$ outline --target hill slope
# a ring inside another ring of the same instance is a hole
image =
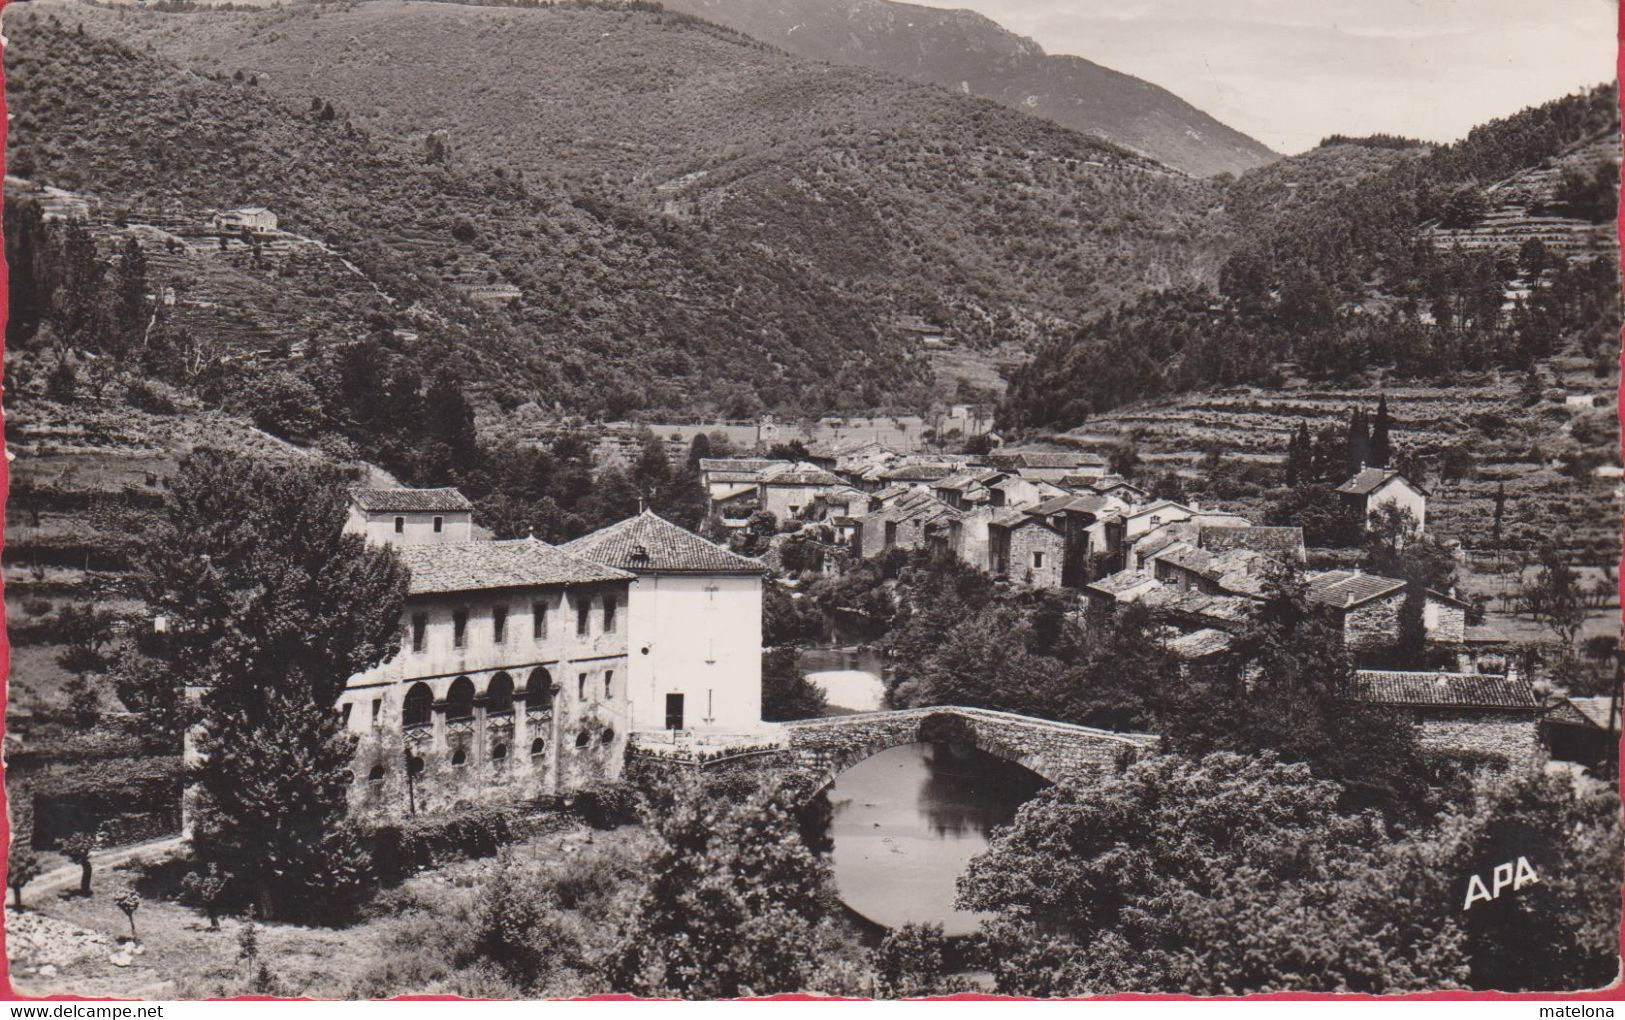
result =
[[[966,10],[945,10],[883,0],[661,0],[666,7],[698,15],[808,58],[868,67],[979,96],[1143,152],[1171,167],[1199,176],[1228,172],[1237,174],[1277,158],[1265,145],[1223,124],[1160,87],[1075,56],[1049,55],[1033,40],[1013,34],[986,17]]]
[[[670,242],[691,244],[713,262],[735,257],[755,262],[745,275],[794,276],[782,286],[831,288],[883,348],[908,342],[888,326],[900,314],[939,319],[970,343],[1033,339],[1156,286],[1210,278],[1221,241],[1218,186],[1172,173],[1154,162],[998,105],[862,70],[804,61],[721,28],[670,12],[564,5],[529,10],[381,0],[345,7],[175,13],[53,4],[40,8],[225,78],[245,77],[238,89],[274,95],[303,116],[317,98],[357,128],[408,140],[420,162],[443,157],[436,166],[496,167],[535,190],[547,189]],[[654,292],[686,308],[695,300],[683,287],[662,286]],[[836,407],[845,390],[825,388],[810,396]],[[821,327],[814,348],[855,326]],[[769,405],[785,403],[784,390],[763,393]],[[619,267],[621,289],[638,285]]]

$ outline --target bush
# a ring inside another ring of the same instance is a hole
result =
[[[125,393],[126,402],[132,407],[156,415],[175,415],[179,409],[172,398],[148,382],[140,379],[129,384]]]
[[[596,829],[610,829],[637,821],[637,795],[631,785],[623,781],[605,781],[596,783],[577,794],[573,807],[587,823]]]
[[[373,860],[374,880],[386,884],[398,882],[419,870],[450,861],[490,857],[522,835],[522,818],[518,811],[510,807],[476,806],[453,813],[413,817],[401,822],[379,825],[372,829],[367,839]]]

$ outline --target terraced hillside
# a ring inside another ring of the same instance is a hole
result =
[[[1572,148],[1558,156],[1483,189],[1485,213],[1471,225],[1448,226],[1434,223],[1424,233],[1435,250],[1485,251],[1514,256],[1524,244],[1537,240],[1553,253],[1567,258],[1604,250],[1615,242],[1615,225],[1609,218],[1599,221],[1578,214],[1564,205],[1565,176],[1583,180],[1601,167],[1618,166],[1620,143],[1616,135],[1602,134]]]
[[[1497,487],[1505,486],[1506,547],[1532,550],[1549,536],[1558,538],[1578,561],[1595,564],[1619,561],[1621,494],[1616,480],[1596,477],[1595,465],[1619,463],[1613,400],[1618,378],[1597,378],[1588,362],[1557,359],[1541,373],[1546,386],[1537,403],[1529,405],[1520,377],[1484,373],[1444,387],[1400,383],[1332,390],[1298,379],[1279,389],[1244,387],[1128,407],[1096,418],[1063,436],[1070,442],[1104,452],[1122,442],[1133,442],[1147,471],[1172,470],[1199,480],[1215,452],[1222,461],[1264,465],[1266,478],[1276,485],[1291,434],[1301,420],[1314,432],[1325,426],[1345,427],[1352,407],[1374,410],[1380,395],[1387,398],[1397,455],[1419,457],[1428,468],[1430,529],[1470,550],[1488,550]],[[1224,502],[1256,514],[1274,493],[1256,488]],[[1577,407],[1583,398],[1597,403],[1596,407]]]
[[[1219,185],[1186,177],[1143,157],[990,102],[858,68],[799,59],[722,28],[679,13],[578,4],[515,8],[386,0],[343,5],[296,5],[264,11],[165,12],[52,3],[40,7],[208,74],[236,78],[300,111],[325,102],[355,128],[393,137],[445,164],[496,167],[534,187],[555,187],[595,207],[619,203],[663,237],[693,237],[696,245],[766,261],[777,272],[828,283],[839,306],[881,306],[942,321],[967,341],[1020,340],[1079,320],[1152,287],[1210,278],[1222,237]],[[649,286],[650,296],[685,311],[697,300],[684,285]],[[533,302],[536,282],[505,274]],[[614,267],[624,281],[636,262]],[[435,89],[415,87],[431,75]]]

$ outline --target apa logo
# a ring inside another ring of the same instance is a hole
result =
[[[1493,868],[1491,886],[1487,888],[1481,877],[1476,874],[1470,877],[1464,909],[1469,910],[1478,901],[1489,901],[1499,898],[1503,890],[1509,886],[1515,891],[1527,885],[1538,883],[1538,876],[1525,857],[1520,856],[1515,863],[1504,863]]]

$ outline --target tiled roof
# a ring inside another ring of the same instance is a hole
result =
[[[1353,692],[1356,699],[1370,703],[1396,706],[1490,708],[1537,711],[1540,705],[1530,683],[1497,675],[1360,670],[1355,673]]]
[[[1574,697],[1566,699],[1571,703],[1575,710],[1586,718],[1595,726],[1605,729],[1612,728],[1617,730],[1619,726],[1619,706],[1606,696],[1591,696],[1589,697]],[[1613,713],[1611,720],[1610,715],[1611,709]]]
[[[363,510],[369,512],[467,512],[473,509],[472,503],[455,487],[421,489],[401,488],[359,488],[351,490],[352,499]]]
[[[896,499],[916,491],[909,486],[897,485],[888,485],[870,494],[871,500],[882,502]]]
[[[1202,548],[1216,553],[1236,549],[1246,549],[1281,559],[1301,560],[1304,555],[1304,533],[1301,527],[1268,527],[1201,525],[1197,542]]]
[[[411,574],[409,593],[420,594],[630,580],[632,575],[609,566],[591,562],[533,538],[512,540],[406,545],[397,550]]]
[[[740,472],[757,473],[769,467],[790,462],[761,458],[700,458],[699,469],[703,472]]]
[[[937,481],[956,474],[956,468],[950,465],[910,464],[888,469],[882,476],[889,480],[928,481]]]
[[[1228,651],[1233,640],[1227,632],[1213,628],[1201,628],[1169,642],[1168,646],[1177,656],[1187,659],[1202,658]]]
[[[1544,714],[1545,721],[1577,726],[1586,729],[1598,729],[1597,724],[1585,713],[1575,706],[1570,699],[1561,697],[1547,704]]]
[[[1107,507],[1106,501],[1099,496],[1087,495],[1069,495],[1053,497],[1030,508],[1031,513],[1047,516],[1060,513],[1071,512],[1097,514]]]
[[[1368,495],[1391,479],[1397,477],[1422,491],[1395,469],[1366,467],[1337,488],[1336,492],[1353,495]]]
[[[1333,608],[1351,608],[1372,599],[1387,595],[1404,588],[1406,581],[1356,571],[1342,570],[1331,570],[1312,575],[1307,580],[1307,594],[1311,600]]]
[[[910,489],[886,506],[868,515],[874,518],[899,522],[918,520],[931,521],[943,519],[959,519],[963,515],[952,507],[926,492]]]
[[[760,574],[764,569],[758,561],[735,554],[646,510],[640,514],[567,543],[562,549],[584,559],[637,573]]]
[[[748,483],[753,484],[757,482],[759,477],[756,472],[742,471],[719,471],[707,473],[707,480],[712,483]]]
[[[1067,469],[1081,467],[1087,465],[1105,465],[1106,461],[1097,455],[1077,452],[1037,451],[1003,451],[990,455],[989,460],[995,464],[1008,464],[1020,467],[1047,469]]]
[[[1129,516],[1137,517],[1172,508],[1187,513],[1192,513],[1189,507],[1171,500],[1158,500],[1148,504],[1134,508]]]
[[[1043,518],[1034,514],[1031,508],[1022,508],[1006,507],[993,514],[988,521],[990,527],[999,527],[1012,530],[1033,523],[1054,531]]]
[[[1091,589],[1116,598],[1124,593],[1157,583],[1145,572],[1140,570],[1126,569],[1104,577],[1087,585]]]
[[[762,484],[807,485],[832,485],[840,483],[840,479],[833,474],[812,464],[803,462],[792,464],[777,464],[764,469],[760,472],[759,479]]]

